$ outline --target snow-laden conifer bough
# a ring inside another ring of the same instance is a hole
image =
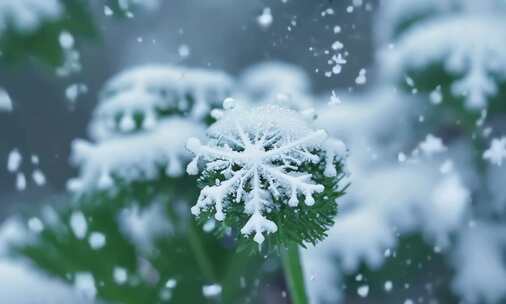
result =
[[[326,236],[326,231],[333,225],[337,210],[336,199],[343,195],[345,187],[340,183],[344,175],[343,166],[346,150],[345,145],[339,140],[330,138],[324,130],[314,128],[309,118],[293,110],[270,104],[253,107],[240,106],[230,99],[225,99],[222,117],[207,130],[208,138],[205,144],[196,138],[189,139],[187,147],[195,156],[186,169],[189,174],[198,174],[202,168],[200,179],[202,188],[199,198],[191,210],[195,216],[216,220],[222,223],[222,227],[237,233],[240,242],[245,245],[250,244],[261,246],[266,239],[271,248],[277,247],[280,251],[293,303],[307,303],[297,245],[315,244]]]
[[[436,94],[442,94],[443,99],[449,98],[461,100],[466,111],[479,111],[488,107],[492,101],[501,102],[499,93],[505,85],[506,79],[505,71],[506,59],[504,52],[506,41],[503,30],[506,24],[502,15],[506,10],[505,2],[495,1],[485,1],[463,0],[461,1],[442,1],[438,6],[430,3],[435,1],[423,1],[419,4],[411,7],[411,9],[420,8],[418,14],[423,15],[424,7],[439,7],[441,14],[425,18],[406,29],[387,45],[379,54],[387,76],[392,76],[398,80],[403,81],[406,76],[412,78],[407,85],[421,91],[431,90]],[[396,6],[398,1],[390,1],[392,6]],[[444,75],[444,77],[434,77],[434,75]]]

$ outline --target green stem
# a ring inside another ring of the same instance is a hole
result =
[[[194,254],[196,260],[205,277],[213,283],[216,283],[217,278],[213,268],[212,263],[207,255],[206,256],[206,251],[202,243],[195,226],[195,223],[192,221],[189,225],[187,233],[188,240]]]
[[[187,230],[186,231],[188,243],[195,258],[197,263],[203,274],[206,279],[213,283],[217,282],[217,277],[210,259],[207,255],[200,236],[197,229],[198,229],[197,224],[190,218],[188,218],[189,221]],[[179,218],[175,213],[172,208],[173,207],[168,207],[167,209],[170,219],[175,222],[178,222]]]
[[[291,243],[287,245],[287,249],[282,251],[281,256],[284,271],[289,290],[291,300],[293,304],[309,304],[306,294],[304,280],[304,276],[302,268],[300,259],[299,250],[297,244]]]

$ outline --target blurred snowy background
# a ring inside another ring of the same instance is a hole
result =
[[[319,91],[328,92],[329,88],[353,86],[354,80],[360,69],[371,64],[373,52],[371,37],[372,10],[358,9],[351,14],[345,11],[352,1],[339,2],[317,1],[309,3],[301,1],[276,1],[270,4],[263,1],[248,1],[239,5],[233,0],[205,1],[186,1],[161,1],[161,6],[154,10],[147,9],[135,11],[135,17],[119,21],[112,16],[106,16],[103,5],[94,2],[94,13],[99,22],[101,36],[95,41],[81,41],[81,60],[83,67],[79,73],[63,78],[55,77],[52,72],[39,65],[26,63],[18,66],[3,65],[0,82],[15,102],[16,111],[7,115],[2,113],[1,127],[2,137],[7,144],[0,147],[4,160],[12,147],[18,147],[23,155],[39,154],[41,166],[48,178],[44,188],[31,187],[20,193],[15,190],[15,178],[5,170],[1,171],[0,185],[2,200],[2,214],[12,214],[25,203],[32,206],[33,199],[63,191],[65,182],[73,173],[68,162],[71,139],[85,136],[90,115],[96,104],[98,92],[107,79],[126,68],[145,63],[172,63],[198,67],[209,67],[237,75],[241,71],[251,65],[262,61],[279,60],[294,63],[306,71]],[[349,57],[346,73],[330,78],[324,76],[331,55],[324,53],[338,37],[354,56]],[[89,93],[80,95],[75,102],[69,101],[65,94],[66,89],[75,84],[85,84]],[[265,8],[269,8],[273,23],[264,29],[257,19],[262,16]],[[342,33],[337,37],[333,30],[336,25],[341,26]],[[324,14],[328,8],[334,9],[332,14]],[[16,207],[10,209],[14,200]]]
[[[7,91],[0,96],[0,106],[9,94],[13,109],[0,113],[0,159],[4,159],[5,169],[0,171],[0,220],[5,221],[20,213],[33,211],[43,204],[61,205],[69,178],[85,175],[70,164],[72,141],[77,138],[89,138],[90,121],[99,102],[109,102],[103,90],[105,83],[119,72],[145,64],[170,64],[224,71],[237,81],[230,90],[238,96],[258,102],[267,100],[285,103],[297,110],[315,109],[316,124],[344,141],[349,149],[350,189],[340,204],[336,224],[322,244],[302,252],[308,290],[313,303],[503,303],[506,299],[506,229],[505,206],[506,112],[506,21],[506,2],[499,0],[444,0],[248,1],[218,0],[214,1],[182,0],[178,1],[140,1],[143,5],[122,19],[116,18],[110,7],[96,1],[91,9],[100,35],[90,41],[60,35],[59,44],[70,53],[76,43],[80,56],[80,66],[66,66],[59,74],[29,59],[15,65],[1,63],[0,87]],[[264,303],[288,303],[281,288],[274,283],[260,290]],[[125,76],[126,81],[153,81],[155,73],[148,69],[136,76]],[[94,282],[85,275],[74,279],[74,285],[89,291]],[[7,261],[0,264],[0,278],[19,272]],[[36,293],[38,281],[35,275],[22,272]],[[4,238],[12,234],[13,225],[4,225]],[[38,230],[39,224],[31,218],[29,230]],[[3,5],[10,0],[0,0],[0,21]],[[260,65],[255,64],[272,61],[285,62]],[[74,150],[74,157],[84,156]]]

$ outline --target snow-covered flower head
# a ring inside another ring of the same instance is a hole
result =
[[[153,128],[162,118],[175,114],[197,120],[207,120],[211,108],[219,105],[223,99],[229,95],[232,89],[233,81],[229,76],[222,72],[203,69],[176,67],[168,65],[147,65],[128,70],[111,79],[106,85],[101,95],[100,103],[95,112],[90,129],[91,134],[95,139],[100,140],[135,131]]]
[[[210,127],[208,131],[209,142],[203,143],[195,138],[188,140],[187,148],[196,155],[194,159],[187,167],[188,174],[198,174],[198,163],[204,164],[201,180],[204,185],[197,202],[191,209],[193,214],[197,216],[204,212],[233,229],[240,229],[240,233],[244,236],[254,235],[253,240],[261,245],[266,235],[275,234],[272,239],[275,244],[290,241],[315,243],[323,238],[328,227],[332,225],[337,211],[336,198],[342,195],[343,188],[338,184],[343,175],[342,164],[346,149],[342,142],[328,137],[326,131],[313,128],[304,116],[295,111],[274,105],[264,105],[252,108],[228,106],[222,118]]]

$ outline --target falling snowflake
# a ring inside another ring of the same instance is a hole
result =
[[[273,21],[273,17],[270,8],[264,8],[262,12],[262,14],[257,17],[257,22],[262,29],[266,29],[270,27]]]
[[[8,112],[12,111],[13,107],[12,105],[12,101],[8,93],[4,89],[0,87],[0,111],[4,111]]]
[[[504,159],[506,159],[506,137],[501,137],[503,138],[493,139],[489,148],[489,149],[484,152],[483,157],[483,158],[488,160],[493,164],[500,166],[501,166]]]
[[[440,153],[441,153],[447,150],[447,148],[443,143],[442,139],[434,136],[432,134],[428,134],[425,140],[419,144],[419,147],[425,155],[430,156]]]
[[[265,240],[264,233],[274,233],[279,229],[275,222],[267,218],[266,214],[277,209],[280,201],[286,202],[290,207],[297,207],[302,196],[306,206],[315,205],[314,195],[325,190],[324,186],[315,182],[312,174],[300,170],[306,165],[320,163],[324,157],[324,175],[328,177],[337,177],[335,162],[341,160],[345,152],[344,143],[329,139],[325,130],[314,130],[297,112],[272,105],[267,105],[252,109],[238,108],[227,111],[222,119],[212,126],[208,132],[211,139],[207,144],[203,144],[196,138],[189,139],[187,147],[196,156],[188,166],[187,170],[189,174],[198,174],[198,160],[205,160],[207,173],[218,173],[224,179],[203,188],[197,202],[191,209],[192,213],[197,216],[204,210],[208,210],[210,206],[214,207],[214,217],[219,221],[224,221],[229,204],[244,202],[244,213],[249,214],[249,219],[241,229],[241,233],[246,236],[254,234],[254,241],[260,244]]]

